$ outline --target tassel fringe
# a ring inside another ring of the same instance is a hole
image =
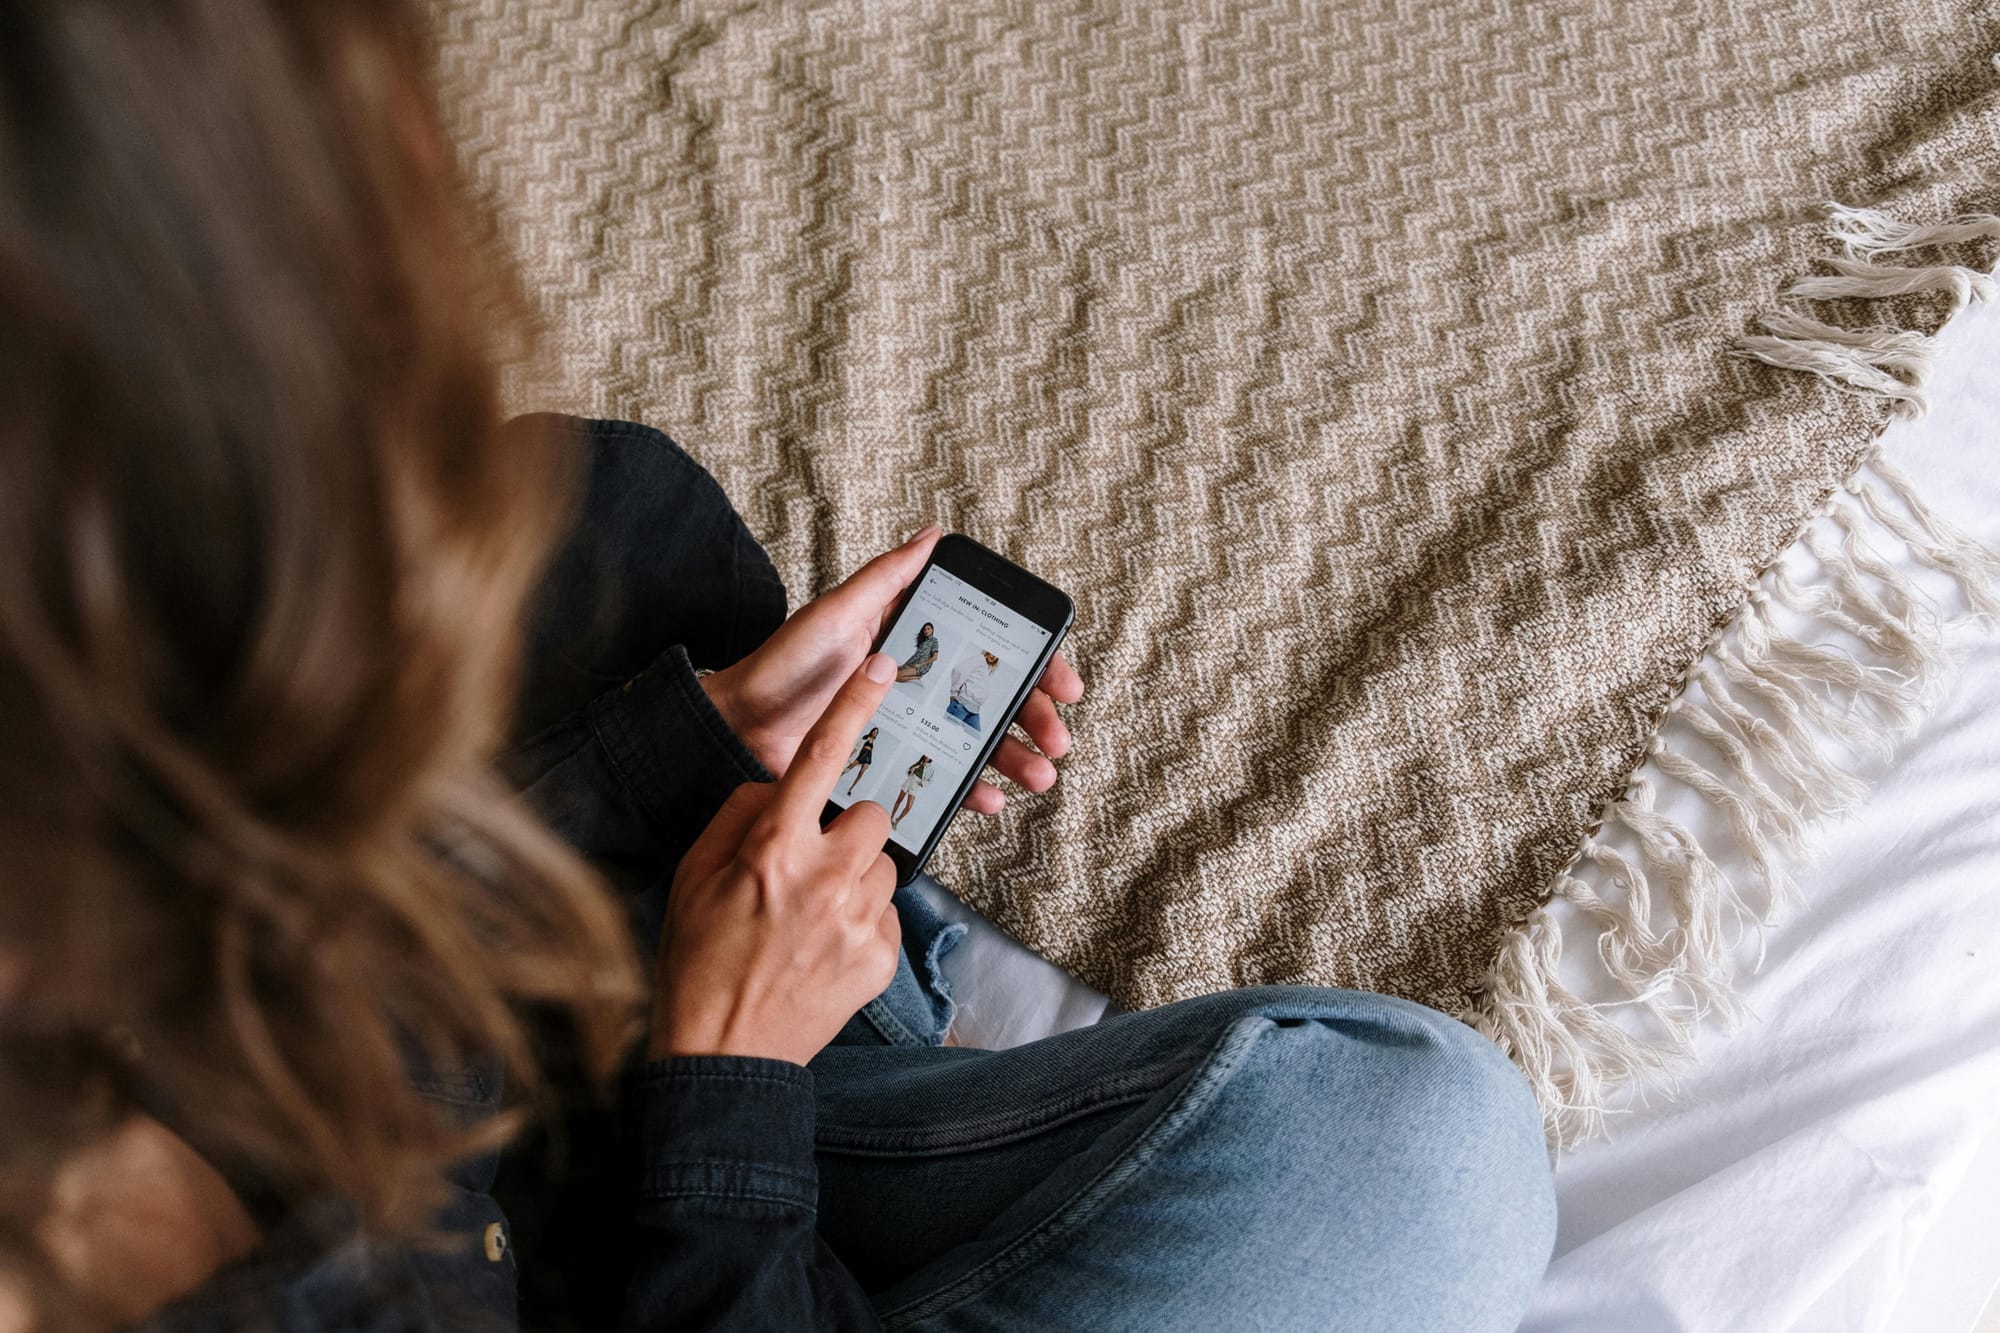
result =
[[[1544,906],[1509,935],[1464,1019],[1496,1041],[1524,1070],[1541,1099],[1552,1144],[1567,1146],[1601,1135],[1619,1100],[1683,1066],[1702,1020],[1734,1024],[1741,1015],[1732,980],[1738,941],[1778,921],[1801,901],[1788,867],[1808,855],[1814,826],[1856,808],[1867,787],[1850,769],[1864,759],[1884,759],[1925,714],[1952,663],[1952,632],[1966,622],[2000,622],[2000,554],[1954,528],[1930,508],[1877,444],[1789,544],[1794,565],[1815,564],[1806,576],[1777,559],[1756,578],[1735,616],[1716,630],[1664,704],[1646,755],[1555,877],[1549,893],[1597,933],[1597,961],[1615,999],[1585,1000],[1559,979],[1563,940],[1559,920]],[[1877,257],[2000,237],[2000,216],[1977,215],[1917,226],[1876,210],[1835,206],[1828,234],[1844,252],[1827,262],[1833,273],[1799,279],[1786,294],[1810,300],[1944,293],[1953,311],[2000,294],[1993,276],[1962,265],[1878,265]],[[1921,415],[1928,405],[1925,384],[1937,353],[1935,338],[1885,326],[1843,329],[1788,310],[1763,317],[1763,333],[1738,339],[1737,354],[1816,375],[1844,390],[1880,398],[1895,417]],[[1744,855],[1747,874],[1728,876],[1688,829],[1656,807],[1662,783],[1674,784],[1717,814]],[[1920,565],[1948,577],[1968,611],[1957,618],[1883,553],[1899,544]]]
[[[1877,210],[1833,205],[1827,236],[1841,245],[1845,254],[1825,260],[1834,274],[1805,276],[1792,285],[1785,294],[1808,299],[1879,298],[1934,292],[1949,294],[1951,316],[1973,301],[1991,302],[2000,292],[1994,276],[1960,264],[1909,266],[1875,263],[1879,256],[2000,237],[2000,215],[1969,215],[1927,227],[1906,223]],[[1936,353],[1935,338],[1882,325],[1847,330],[1789,310],[1768,313],[1759,322],[1766,333],[1738,338],[1735,353],[1782,368],[1811,373],[1847,391],[1877,396],[1888,401],[1894,416],[1920,417],[1929,407],[1924,387]]]

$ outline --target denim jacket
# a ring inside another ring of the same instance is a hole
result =
[[[562,1327],[619,1330],[877,1328],[866,1295],[816,1236],[813,1074],[784,1061],[717,1056],[632,1063],[613,1107],[570,1086],[559,1122],[499,1157],[463,1164],[453,1173],[440,1246],[371,1244],[337,1202],[294,1207],[257,1253],[154,1322],[160,1330],[274,1327],[290,1333]],[[712,479],[664,435],[636,425],[542,417],[515,426],[561,433],[591,451],[591,480],[581,523],[549,573],[535,623],[521,714],[526,734],[501,765],[541,815],[604,872],[629,906],[644,958],[650,960],[673,868],[735,785],[771,779],[707,700],[694,665],[721,667],[747,653],[784,618],[784,592],[771,565]],[[499,1103],[498,1080],[475,1071],[418,1085],[475,1115]],[[552,1082],[565,1083],[558,1046]]]

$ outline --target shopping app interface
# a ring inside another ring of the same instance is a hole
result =
[[[1003,724],[1007,709],[1048,640],[1051,632],[947,571],[930,567],[890,631],[882,649],[898,662],[897,679],[850,756],[831,798],[841,807],[871,799],[891,812],[891,839],[913,853],[921,850],[993,731]]]

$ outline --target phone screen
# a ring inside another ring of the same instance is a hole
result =
[[[897,679],[856,746],[830,800],[841,807],[871,799],[891,811],[891,841],[915,854],[920,853],[997,729],[1005,727],[1008,710],[1050,638],[1051,631],[950,572],[935,565],[929,566],[884,638],[883,649],[899,663]]]

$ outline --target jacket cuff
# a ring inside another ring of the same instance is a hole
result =
[[[817,1202],[817,1171],[813,1153],[815,1126],[813,1075],[806,1067],[783,1061],[735,1056],[682,1056],[649,1063],[637,1075],[638,1154],[637,1197],[640,1201],[699,1198],[775,1204],[813,1211]]]
[[[769,782],[775,779],[739,740],[701,687],[685,649],[678,645],[667,650],[638,675],[594,700],[587,709],[588,723],[610,759],[630,803],[656,835],[671,839],[688,820],[690,810],[713,812],[730,790],[745,782]]]

